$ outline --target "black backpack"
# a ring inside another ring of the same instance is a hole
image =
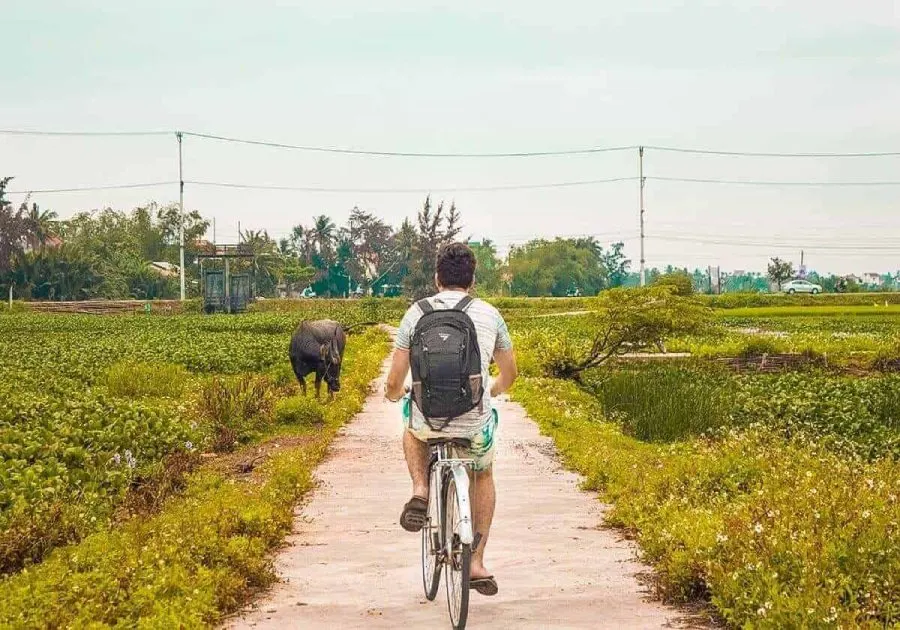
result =
[[[483,388],[480,351],[475,326],[466,311],[474,299],[467,295],[454,308],[437,310],[426,300],[421,300],[417,304],[423,314],[416,325],[412,337],[410,360],[412,376],[412,397],[430,427],[434,430],[443,430],[450,421],[482,404]],[[436,427],[433,421],[441,426]]]

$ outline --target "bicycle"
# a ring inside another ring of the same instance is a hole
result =
[[[422,529],[422,577],[426,597],[430,602],[435,599],[439,586],[442,568],[444,573],[448,607],[453,630],[465,629],[468,611],[471,554],[477,548],[481,535],[473,532],[469,492],[469,469],[474,470],[474,460],[454,457],[454,449],[470,449],[471,441],[463,438],[437,438],[426,440],[431,452],[429,467],[429,497],[425,523]]]

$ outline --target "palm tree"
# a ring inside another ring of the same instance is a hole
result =
[[[333,257],[333,253],[336,237],[336,226],[329,216],[323,214],[314,218],[314,222],[313,231],[317,253],[325,260],[329,260]]]
[[[306,229],[303,225],[299,224],[292,228],[291,232],[290,241],[297,256],[301,258],[307,266],[311,266],[312,262],[312,257],[315,234],[313,230]]]
[[[56,212],[51,210],[47,210],[41,211],[37,204],[33,203],[27,217],[27,221],[30,234],[29,238],[32,249],[40,249],[42,252],[49,237],[54,236],[56,232],[56,220],[58,216]]]
[[[248,231],[242,233],[242,245],[254,255],[252,264],[256,283],[259,293],[264,294],[273,294],[281,271],[283,260],[279,253],[277,245],[269,236],[266,230]]]

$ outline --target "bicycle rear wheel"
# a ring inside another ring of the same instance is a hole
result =
[[[446,553],[444,568],[449,613],[454,630],[463,630],[466,625],[468,611],[471,553],[471,545],[462,543],[459,534],[459,525],[461,518],[455,478],[448,472],[444,480],[443,495],[443,530]]]
[[[438,509],[440,494],[437,484],[437,474],[432,474],[431,486],[429,495],[428,508],[425,523],[422,529],[422,569],[423,585],[426,598],[431,602],[435,598],[439,587],[441,572],[441,522]]]

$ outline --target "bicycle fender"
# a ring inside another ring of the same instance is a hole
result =
[[[451,469],[457,490],[457,498],[459,506],[460,517],[459,534],[462,543],[472,545],[474,537],[471,506],[469,496],[469,478],[466,466],[458,463],[452,465]]]

